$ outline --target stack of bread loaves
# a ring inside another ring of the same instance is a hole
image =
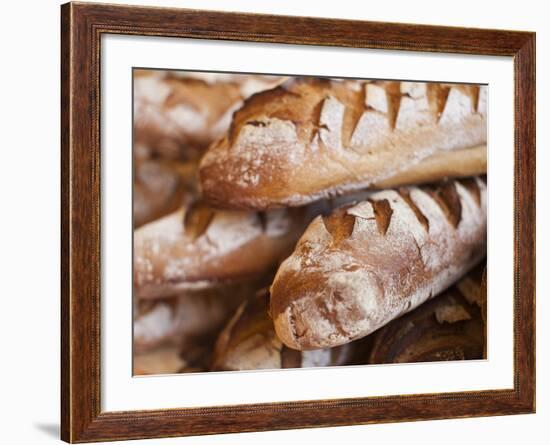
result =
[[[486,254],[486,87],[477,85],[200,73],[136,71],[134,75],[134,373],[141,374],[299,367],[482,358],[485,352],[484,298],[481,292],[482,263]]]

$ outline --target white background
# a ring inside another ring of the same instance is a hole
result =
[[[1,294],[4,301],[1,320],[2,356],[0,370],[2,428],[0,434],[2,443],[39,443],[56,441],[59,407],[59,9],[59,1],[8,2],[3,6],[1,91],[2,135],[3,158],[0,167],[2,197]],[[187,443],[214,444],[301,441],[327,443],[344,441],[348,443],[381,442],[394,443],[402,439],[408,442],[463,444],[467,441],[489,440],[503,444],[522,442],[544,443],[550,416],[550,362],[547,343],[550,336],[550,325],[542,317],[550,312],[548,280],[542,278],[550,247],[548,231],[538,230],[538,344],[537,365],[538,383],[536,415],[410,423],[248,434],[182,439],[153,440],[148,443]],[[537,30],[538,117],[538,147],[550,146],[548,126],[543,125],[549,114],[549,86],[542,82],[548,73],[550,33],[543,2],[530,1],[489,3],[465,1],[447,10],[441,2],[414,1],[370,2],[345,1],[331,2],[263,1],[148,1],[134,3],[259,12],[467,26]],[[540,229],[549,216],[548,204],[544,205],[542,191],[550,185],[546,174],[539,174],[538,220]],[[548,150],[540,149],[538,158],[539,172],[550,162]]]

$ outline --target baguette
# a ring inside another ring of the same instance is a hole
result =
[[[290,254],[296,242],[309,222],[319,214],[330,212],[334,207],[366,198],[371,192],[361,191],[327,200],[323,200],[309,206],[300,208],[279,209],[263,212],[219,210],[206,205],[200,201],[184,205],[180,210],[144,226],[134,232],[134,287],[139,298],[154,298],[172,296],[181,291],[219,286],[225,284],[259,279]]]
[[[479,305],[482,267],[478,266],[464,278],[432,300],[386,325],[371,335],[373,339],[369,360],[369,364],[396,363],[482,359],[484,348],[483,322]]]
[[[154,298],[170,296],[186,290],[204,288],[230,283],[259,279],[272,269],[291,252],[298,238],[312,218],[304,208],[274,210],[267,213],[217,210],[204,205],[199,202],[175,212],[140,228],[134,232],[134,288],[138,298]]]
[[[294,253],[281,264],[271,287],[271,311],[278,336],[288,347],[302,350],[337,346],[367,335],[444,290],[468,271],[486,254],[486,185],[481,178],[470,178],[465,180],[452,180],[432,186],[406,188],[376,192],[368,200],[355,205],[339,208],[327,217],[318,217],[311,223],[298,243]]]
[[[275,333],[273,322],[268,313],[269,305],[269,294],[265,289],[241,304],[233,317],[220,334],[216,342],[211,369],[215,371],[228,370],[234,371],[241,370],[296,368],[345,365],[350,360],[354,348],[349,344],[344,345],[336,348],[307,351],[298,351],[288,348],[282,344]]]
[[[136,141],[135,150],[146,145],[150,150],[149,156],[176,159],[193,159],[199,156],[210,143],[219,137],[228,129],[233,111],[242,105],[244,99],[253,93],[276,86],[282,79],[276,76],[244,76],[238,80],[233,76],[221,75],[214,81],[188,76],[179,77],[165,72],[137,70],[134,79],[134,137]]]
[[[315,200],[365,188],[396,175],[430,156],[486,144],[486,86],[456,85],[434,83],[342,81],[314,78],[298,78],[288,80],[276,88],[253,95],[234,115],[229,132],[209,148],[201,160],[199,175],[204,198],[213,205],[241,209],[259,209],[304,205]],[[461,173],[471,175],[481,173],[476,169]]]

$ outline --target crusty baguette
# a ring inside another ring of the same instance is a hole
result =
[[[276,336],[272,320],[268,315],[269,303],[269,293],[264,290],[242,303],[232,318],[220,334],[216,342],[211,370],[230,370],[234,371],[241,370],[293,368],[345,365],[349,361],[355,348],[348,344],[336,348],[307,351],[298,351],[286,347]]]
[[[174,295],[184,290],[203,288],[229,283],[257,279],[273,268],[291,252],[297,240],[311,218],[307,210],[302,208],[277,210],[266,212],[252,212],[216,210],[198,203],[189,207],[185,207],[167,216],[141,227],[134,232],[134,285],[137,298],[153,298]]]
[[[196,174],[196,163],[172,161],[163,161],[158,160],[140,160],[134,162],[133,214],[133,223],[136,228],[175,211],[184,204],[195,200],[198,195],[197,187],[195,178]]]
[[[178,77],[169,72],[147,71],[138,70],[134,76],[134,136],[136,143],[133,150],[145,146],[150,149],[150,156],[178,159],[196,158],[210,143],[220,136],[228,129],[233,111],[242,105],[244,99],[251,94],[276,86],[282,79],[276,76],[244,76],[237,78],[232,75],[219,75],[213,82],[189,76]]]
[[[134,232],[134,286],[138,298],[158,298],[175,295],[181,291],[207,288],[261,278],[289,254],[308,223],[317,215],[329,212],[337,206],[366,199],[372,191],[360,191],[327,200],[322,200],[303,208],[276,209],[268,211],[238,211],[214,209],[200,201],[185,203],[180,210],[141,227]]]
[[[462,280],[435,298],[412,311],[391,322],[372,334],[373,339],[370,353],[369,364],[389,363],[403,363],[452,360],[467,360],[483,358],[484,345],[483,324],[480,307],[476,304],[480,292],[482,267],[478,266]]]
[[[163,345],[172,345],[179,346],[201,340],[209,336],[216,335],[234,313],[236,309],[243,300],[247,298],[254,289],[248,284],[242,284],[196,291],[188,291],[174,297],[150,300],[136,299],[134,315],[133,336],[134,351],[139,352],[144,352]]]
[[[229,208],[261,209],[285,206],[303,205],[318,199],[364,188],[395,175],[429,156],[485,144],[486,140],[486,86],[456,85],[434,83],[342,81],[314,78],[294,78],[276,88],[253,95],[234,115],[229,132],[211,146],[202,158],[199,173],[204,197],[209,202]]]
[[[292,255],[281,264],[271,288],[271,311],[279,338],[289,347],[301,350],[336,346],[365,336],[444,290],[476,264],[486,253],[486,185],[479,177],[462,180],[454,180],[431,186],[384,190],[371,195],[368,201],[338,209],[327,217],[318,217],[309,225]]]

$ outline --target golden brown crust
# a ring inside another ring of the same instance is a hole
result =
[[[430,187],[408,187],[406,193],[388,190],[371,194],[368,201],[338,209],[329,216],[315,219],[305,231],[293,254],[281,264],[271,288],[271,311],[279,338],[289,347],[301,350],[336,346],[367,335],[402,314],[413,309],[452,284],[472,267],[485,255],[486,223],[486,185],[476,177],[475,183],[479,191],[479,202],[476,193],[454,180]],[[372,202],[388,201],[384,211],[376,211]],[[404,196],[408,196],[414,207]]]
[[[278,87],[252,96],[234,115],[228,134],[210,147],[201,161],[200,180],[205,199],[223,207],[257,209],[301,205],[325,197],[366,187],[395,175],[426,158],[437,154],[484,144],[486,140],[486,87],[427,83],[343,81],[314,78],[295,78],[287,81]]]
[[[139,298],[155,298],[173,295],[183,290],[209,287],[227,283],[257,279],[261,277],[288,255],[310,219],[308,212],[304,209],[282,209],[264,213],[217,210],[196,205],[185,207],[169,215],[144,226],[134,232],[134,287]]]
[[[273,369],[344,365],[352,358],[354,349],[350,344],[335,348],[310,351],[298,351],[290,349],[283,345],[276,335],[272,319],[268,316],[269,304],[269,295],[267,290],[263,290],[253,297],[242,303],[231,320],[219,335],[216,343],[211,370],[234,370]]]
[[[480,308],[470,300],[471,296],[464,293],[460,284],[464,280],[468,280],[467,289],[479,293],[481,284],[479,270],[484,268],[479,266],[460,282],[433,299],[414,310],[391,322],[372,334],[372,346],[368,363],[374,364],[389,363],[405,363],[450,360],[466,360],[483,358],[484,345],[483,326]]]

